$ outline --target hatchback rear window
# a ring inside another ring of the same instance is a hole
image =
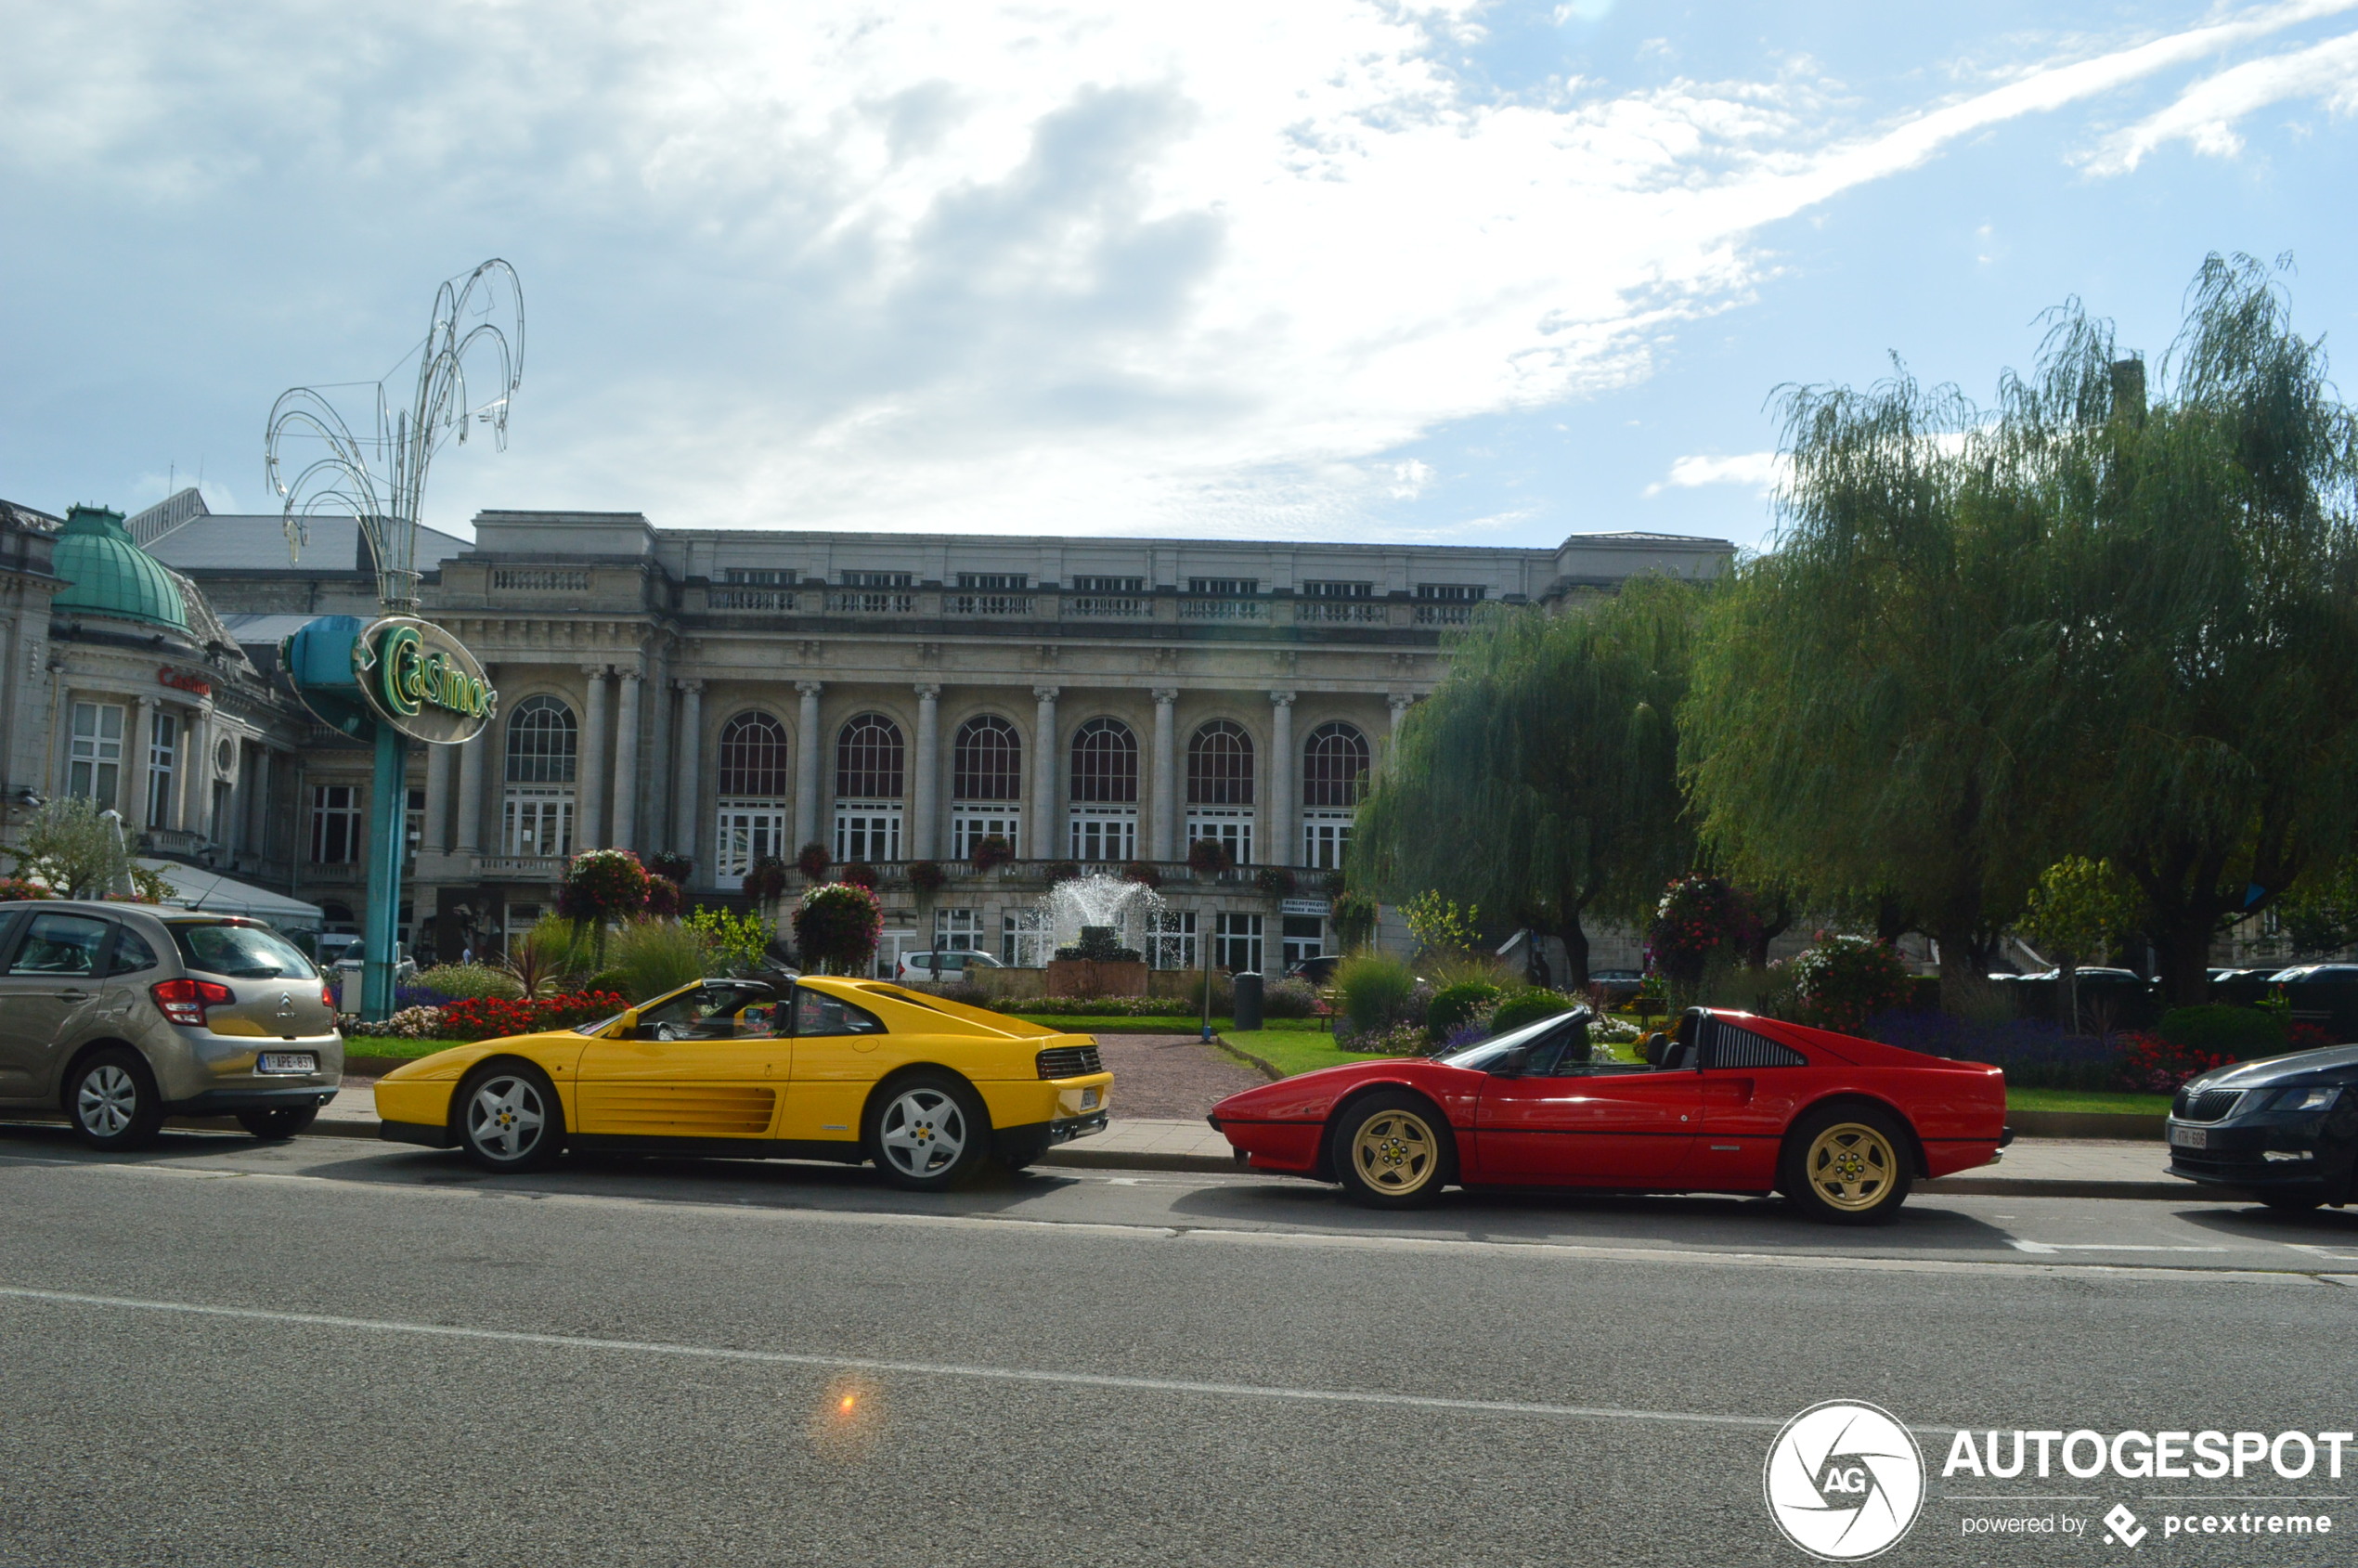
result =
[[[191,969],[235,978],[261,978],[317,977],[310,961],[297,949],[266,927],[227,923],[174,923],[170,927],[184,961]]]

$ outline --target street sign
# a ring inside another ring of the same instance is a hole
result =
[[[1280,915],[1322,916],[1330,914],[1330,903],[1328,900],[1291,898],[1280,901]]]
[[[374,716],[404,735],[428,744],[451,745],[473,739],[496,713],[498,695],[472,652],[452,635],[432,622],[395,616],[369,624],[354,640],[350,653],[351,669],[364,701]]]

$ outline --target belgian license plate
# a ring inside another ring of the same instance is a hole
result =
[[[1092,1088],[1082,1092],[1080,1105],[1080,1108],[1084,1111],[1095,1109],[1101,1103],[1100,1093],[1097,1089]]]
[[[257,1073],[294,1075],[310,1074],[317,1071],[317,1058],[315,1053],[267,1052],[260,1054],[256,1069]]]
[[[2170,1142],[2175,1147],[2199,1149],[2207,1147],[2208,1137],[2208,1129],[2198,1127],[2172,1126],[2170,1132]]]

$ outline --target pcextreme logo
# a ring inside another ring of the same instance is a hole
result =
[[[1809,1407],[1788,1421],[1776,1437],[1764,1466],[1764,1497],[1772,1520],[1796,1548],[1825,1562],[1853,1562],[1872,1558],[1902,1540],[1915,1522],[1924,1497],[1925,1468],[1922,1454],[1910,1432],[1885,1410],[1862,1402],[1833,1400]]]

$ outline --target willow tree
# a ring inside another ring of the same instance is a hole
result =
[[[2189,292],[2187,314],[2148,401],[2142,364],[2117,355],[2110,327],[2070,306],[2057,313],[2035,376],[2008,385],[2002,431],[2005,458],[2050,517],[2054,643],[2076,704],[2074,838],[2086,854],[2107,859],[2136,885],[2169,995],[2183,1004],[2203,998],[2210,941],[2235,920],[2272,906],[2313,869],[2322,872],[2349,851],[2358,822],[2358,542],[2353,533],[2353,486],[2358,485],[2358,421],[2332,395],[2323,346],[2292,331],[2287,297],[2270,269],[2248,258],[2209,258]]]
[[[1452,648],[1448,674],[1438,690],[1406,716],[1393,751],[1357,813],[1349,873],[1352,886],[1394,901],[1429,890],[1562,940],[1575,986],[1588,981],[1588,944],[1584,920],[1592,913],[1635,923],[1691,856],[1677,777],[1676,712],[1686,687],[1700,590],[1683,582],[1653,577],[1631,581],[1614,597],[1554,616],[1534,607],[1489,610]]]
[[[1682,723],[1687,777],[1706,851],[1744,882],[1800,884],[1825,906],[1906,911],[1901,923],[1935,937],[1950,1004],[1979,988],[1996,940],[2039,868],[2055,857],[2035,852],[2049,788],[2038,763],[2052,757],[2060,707],[2052,654],[2028,628],[2038,621],[2040,517],[1976,447],[1982,418],[1953,388],[1925,390],[1901,371],[1870,389],[1794,388],[1781,401],[1790,471],[1776,549],[1740,564],[1711,607]]]

